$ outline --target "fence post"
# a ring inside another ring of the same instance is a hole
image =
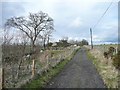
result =
[[[47,70],[49,68],[49,64],[48,57],[48,53],[46,57],[47,61]]]
[[[1,68],[0,72],[1,76],[0,74],[1,79],[0,83],[1,81],[0,85],[1,84],[0,86],[1,88],[0,89],[2,90],[4,87],[4,70],[5,69]]]
[[[2,71],[4,71],[2,63],[2,57],[3,53],[2,50],[3,52],[2,44],[1,42],[0,49],[0,89],[3,89],[4,85],[4,72]],[[3,39],[2,40],[3,42]]]
[[[115,52],[117,55],[118,51],[118,47],[115,48]]]
[[[2,68],[0,68],[0,89],[2,89]]]
[[[32,68],[32,79],[34,77],[35,73],[35,59],[33,59]]]

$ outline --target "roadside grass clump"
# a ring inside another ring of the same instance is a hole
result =
[[[120,50],[115,56],[114,54],[113,63],[113,65],[117,68],[115,69],[119,69],[120,71]]]
[[[112,60],[113,57],[115,52],[115,48],[113,47],[109,47],[108,51],[105,51],[104,53],[104,57],[108,59],[110,56]]]
[[[55,68],[50,68],[52,69],[48,70],[49,71],[44,73],[40,76],[39,76],[34,80],[27,84],[21,87],[24,88],[30,88],[28,89],[37,88],[44,88],[47,83],[48,83],[51,78],[52,80],[52,76],[53,77],[59,73],[63,68],[66,63],[67,65],[67,61],[69,60],[64,60],[64,61],[58,64]]]
[[[63,50],[54,50],[50,51],[51,53],[51,57],[55,56],[65,51]]]
[[[108,59],[111,57],[112,63],[115,67],[116,69],[120,69],[120,51],[117,52],[119,53],[115,53],[116,49],[113,47],[109,47],[108,51],[106,52],[104,52],[104,57]]]
[[[54,68],[49,68],[51,69],[47,70],[47,72],[42,73],[42,75],[37,76],[36,79],[32,80],[31,82],[27,84],[22,86],[21,88],[26,88],[30,90],[30,89],[39,88],[44,88],[49,82],[49,81],[59,73],[60,73],[60,72],[64,67],[73,57],[79,49],[75,50],[72,54],[72,55],[69,56],[65,59],[58,63]]]

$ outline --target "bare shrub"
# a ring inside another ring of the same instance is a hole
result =
[[[120,50],[113,58],[113,64],[116,68],[120,70]]]
[[[108,59],[110,56],[112,60],[113,56],[113,55],[115,51],[116,51],[114,47],[109,47],[108,51],[107,51],[103,53],[104,57]]]

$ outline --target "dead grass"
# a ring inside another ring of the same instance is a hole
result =
[[[115,68],[112,64],[112,60],[110,58],[108,59],[104,58],[102,50],[102,49],[101,45],[100,47],[98,46],[96,47],[92,50],[90,50],[90,53],[94,59],[93,58],[93,62],[97,68],[97,69],[99,73],[102,77],[104,82],[107,86],[109,88],[118,88],[118,81],[119,79],[118,74],[118,70],[116,69]],[[108,44],[107,47],[109,47]],[[102,47],[105,48],[105,47],[106,46]]]

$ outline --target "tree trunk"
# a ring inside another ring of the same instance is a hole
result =
[[[48,46],[49,42],[49,35],[48,37],[47,43],[47,47],[49,50],[49,44]]]
[[[21,68],[22,63],[22,59],[21,58],[19,65],[18,64],[18,69],[17,73],[16,78],[19,79],[19,72]]]
[[[35,51],[35,41],[31,39],[31,52],[34,53]]]
[[[44,50],[46,47],[45,42],[46,40],[44,38],[43,43]]]

